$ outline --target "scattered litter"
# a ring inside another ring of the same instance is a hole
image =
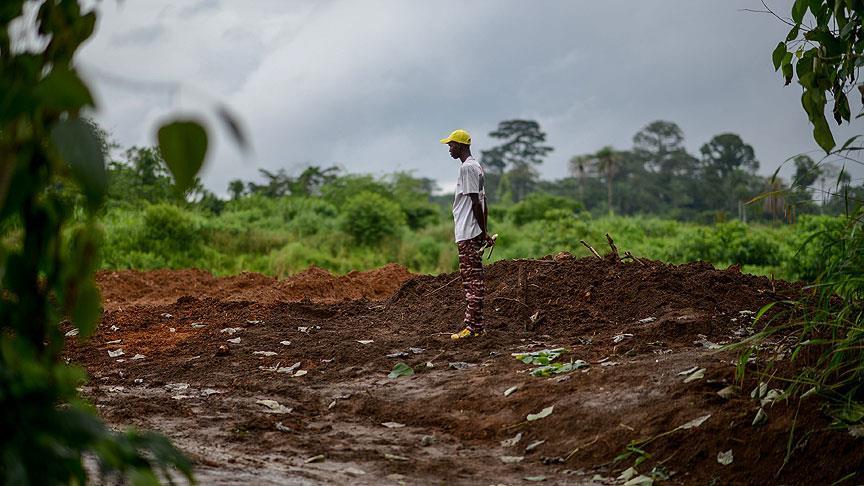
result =
[[[270,356],[274,356],[278,354],[276,352],[268,351],[255,351],[254,350],[253,355],[258,355],[265,356],[269,357]]]
[[[318,455],[308,458],[303,462],[307,464],[312,463],[322,462],[325,460],[325,456],[323,455]]]
[[[513,464],[521,462],[524,458],[524,456],[500,456],[500,459],[502,463],[507,464]]]
[[[523,478],[524,480],[532,482],[542,482],[546,480],[546,477],[541,475],[542,476],[528,476]]]
[[[414,374],[414,370],[408,365],[403,362],[400,362],[395,365],[392,371],[388,374],[388,378],[392,379],[396,379],[403,376],[410,376]]]
[[[752,426],[757,426],[767,422],[768,418],[766,413],[763,408],[760,407],[756,414],[752,423]]]
[[[436,442],[436,440],[434,436],[430,435],[423,435],[421,438],[420,444],[422,447],[426,447],[431,445]]]
[[[122,341],[122,339],[116,339],[118,340],[107,341],[106,344],[111,345],[116,344],[120,344]]]
[[[641,319],[637,322],[644,324],[650,323],[656,320],[658,318],[654,317],[646,317],[648,318]]]
[[[221,392],[211,388],[206,388],[200,392],[201,396],[207,397],[208,396],[221,393]]]
[[[341,471],[344,473],[353,476],[359,476],[364,475],[367,473],[366,472],[360,469],[352,467],[349,467]]]
[[[738,312],[741,315],[754,315],[756,312],[749,310],[742,310]]]
[[[260,324],[264,321],[258,320],[247,320],[246,323],[249,324]]]
[[[282,422],[278,422],[275,424],[275,428],[280,431],[285,432],[290,432],[293,430],[283,425]]]
[[[783,393],[782,390],[776,389],[770,389],[762,399],[760,403],[762,407],[769,405],[773,405],[778,399],[782,397]]]
[[[424,352],[425,350],[424,348],[412,347],[410,347],[409,350],[411,353],[416,354],[420,354]]]
[[[533,442],[525,447],[525,452],[529,452],[534,450],[535,449],[539,446],[546,442],[545,440],[541,440]]]
[[[215,353],[216,356],[225,356],[229,354],[230,352],[229,348],[225,345],[220,345],[217,349]]]
[[[162,312],[161,317],[169,319],[173,317],[172,314],[167,313],[163,313]]]
[[[238,332],[243,330],[243,328],[236,328],[230,327],[228,328],[224,328],[220,330],[220,333],[227,333],[228,335],[232,335]]]
[[[397,455],[386,453],[385,454],[385,458],[389,460],[402,461],[409,461],[409,458],[407,457]]]
[[[179,400],[185,399],[194,398],[193,396],[189,395],[178,394],[178,395],[171,396],[172,399]]]
[[[478,365],[470,363],[464,362],[451,362],[449,363],[448,364],[449,368],[459,370],[471,368],[476,366]]]
[[[298,377],[306,375],[309,372],[306,370],[299,370],[293,374],[293,377]]]
[[[361,344],[366,345],[370,344],[374,342],[374,340],[357,340],[357,342]]]
[[[583,360],[576,360],[568,363],[552,363],[548,365],[538,367],[531,371],[531,375],[537,377],[547,377],[556,374],[561,374],[570,372],[579,369],[589,367],[589,364]]]
[[[693,344],[697,344],[707,349],[715,350],[716,349],[720,349],[722,346],[716,343],[712,342],[708,340],[706,335],[701,334],[697,334],[697,340],[693,341]]]
[[[119,359],[118,359],[115,361],[119,363],[121,362],[125,362],[125,359],[123,358]]]
[[[109,357],[113,358],[116,357],[123,355],[124,355],[124,352],[122,348],[114,351],[109,350],[108,353]]]
[[[68,337],[77,336],[79,333],[79,329],[75,328],[65,333],[65,336]]]
[[[138,360],[145,359],[145,356],[141,354],[136,354],[130,359],[133,360]]]
[[[568,351],[566,348],[556,348],[554,349],[548,349],[527,353],[511,353],[511,355],[525,364],[544,365],[548,365],[562,354]]]
[[[281,373],[292,373],[301,366],[302,362],[303,361],[298,361],[289,367],[285,367],[279,368],[277,364],[277,369],[274,371]]]
[[[169,330],[171,333],[175,333],[176,332],[176,328],[172,327],[170,327]]]
[[[621,363],[614,361],[606,361],[600,364],[603,367],[609,367],[618,365]]]
[[[227,342],[234,344],[238,344],[241,342],[241,338],[240,337],[236,337],[238,338],[228,339]]]
[[[185,390],[189,388],[189,384],[187,383],[170,383],[163,386],[170,391],[180,391]]]
[[[434,366],[435,365],[431,362],[426,362],[426,367],[429,368],[433,368]]]
[[[626,482],[625,482],[623,486],[649,486],[653,485],[654,481],[651,477],[640,475],[633,478]]]
[[[267,412],[270,413],[283,414],[292,412],[292,408],[286,407],[278,403],[277,401],[268,399],[260,399],[255,402],[268,408]]]
[[[617,478],[618,480],[627,481],[631,479],[639,474],[638,472],[635,468],[631,467],[621,472],[623,473],[621,473]]]
[[[767,383],[761,381],[754,389],[750,394],[751,398],[756,399],[762,399],[767,395],[768,387]]]
[[[143,383],[144,380],[140,378],[136,379],[134,379],[133,382],[137,384],[139,384]]]
[[[626,333],[624,334],[620,334],[613,337],[613,343],[617,344],[628,338],[632,338],[634,335],[632,334]]]
[[[506,397],[508,396],[517,390],[518,390],[519,386],[518,385],[514,385],[504,391],[503,395]]]
[[[704,378],[704,374],[706,370],[705,368],[699,368],[683,380],[683,383],[689,383]]]
[[[720,464],[725,466],[731,464],[733,461],[733,453],[731,449],[725,452],[718,452],[717,457],[717,462]]]
[[[289,346],[291,343],[291,341],[280,341],[280,345],[281,344],[285,346]]]
[[[400,423],[396,422],[385,422],[380,425],[382,425],[387,428],[401,428],[405,427],[405,424]]]
[[[297,330],[300,332],[307,333],[308,335],[308,326],[302,326],[297,328]]]
[[[201,328],[206,327],[206,325],[200,322],[194,322],[196,323],[192,323],[191,326],[193,329],[197,329]]]
[[[121,386],[112,386],[108,388],[108,392],[114,392],[112,393],[120,392],[125,390],[125,387]]]
[[[706,415],[702,416],[692,420],[678,427],[677,429],[685,430],[699,427],[709,418],[711,417],[711,413]]]
[[[725,399],[729,399],[739,394],[741,389],[735,385],[731,385],[724,388],[717,392],[718,395]]]
[[[859,438],[864,437],[864,424],[858,424],[860,425],[849,426],[848,429],[848,433],[853,437]]]
[[[553,405],[543,409],[543,410],[535,414],[531,414],[527,415],[526,420],[529,421],[533,421],[544,418],[550,415],[553,411],[555,405]]]
[[[328,410],[331,409],[336,405],[337,401],[335,400],[333,400],[328,406]]]
[[[408,357],[410,353],[402,351],[398,351],[400,352],[397,352],[386,355],[387,358],[399,358]]]
[[[684,376],[689,375],[698,370],[699,368],[698,366],[694,366],[694,367],[684,371],[678,373],[679,376]]]
[[[330,363],[334,361],[334,359],[323,359],[322,357],[321,362],[324,363]]]
[[[110,328],[111,331],[114,332],[118,331],[120,328],[118,326],[114,325],[113,324]]]
[[[501,447],[512,447],[514,446],[521,441],[522,436],[522,432],[518,432],[516,436],[512,437],[512,438],[501,441]]]

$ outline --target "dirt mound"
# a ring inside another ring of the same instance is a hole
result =
[[[69,339],[66,356],[85,366],[94,379],[86,391],[110,422],[158,429],[168,434],[195,459],[203,482],[223,481],[378,484],[392,482],[474,484],[479,481],[515,483],[539,475],[556,484],[588,482],[611,483],[640,453],[615,463],[630,441],[652,439],[637,449],[645,452],[638,470],[675,483],[829,483],[864,467],[860,440],[830,428],[816,401],[781,401],[765,407],[770,420],[757,428],[750,424],[761,403],[748,397],[756,383],[750,376],[737,396],[722,399],[716,392],[734,383],[736,354],[715,349],[754,333],[753,314],[765,304],[800,296],[800,286],[697,263],[678,266],[649,261],[624,263],[561,254],[551,259],[501,261],[487,268],[486,337],[453,343],[448,335],[461,324],[464,303],[458,274],[410,277],[398,266],[336,278],[316,268],[280,282],[250,274],[218,279],[198,271],[131,272],[127,291],[108,285],[115,277],[100,273],[100,283],[115,304],[108,306],[95,336],[85,344]],[[530,368],[509,354],[565,346],[564,360],[584,360],[588,366],[573,372],[544,378],[529,375]],[[414,376],[389,380],[388,373],[400,360],[414,368]],[[554,413],[540,420],[526,421],[527,415],[552,406]],[[718,453],[733,450],[733,465],[718,464]],[[793,446],[787,459],[790,426],[797,418]],[[679,427],[698,418],[705,418],[696,428]],[[766,348],[755,356],[759,361],[776,351]],[[273,409],[260,400],[275,400],[282,408]],[[323,454],[323,463],[305,460]]]
[[[96,281],[101,290],[106,311],[132,305],[164,305],[172,303],[182,297],[210,298],[229,301],[252,301],[263,303],[309,300],[318,303],[328,303],[365,298],[371,300],[379,300],[389,297],[401,284],[413,275],[405,268],[396,264],[390,264],[381,268],[363,272],[352,272],[344,276],[336,276],[325,270],[313,266],[304,271],[281,280],[255,273],[243,273],[239,275],[226,277],[215,277],[207,271],[194,269],[140,271],[132,270],[97,272]]]

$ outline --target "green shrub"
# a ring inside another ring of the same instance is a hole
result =
[[[514,205],[510,211],[510,215],[514,223],[520,226],[532,221],[544,220],[547,219],[547,215],[555,219],[560,219],[562,216],[561,210],[567,212],[574,216],[583,209],[582,205],[578,202],[564,197],[535,192],[528,195],[525,199]]]
[[[399,235],[401,230],[405,225],[405,216],[398,204],[372,192],[361,192],[347,201],[344,205],[341,228],[358,243],[362,245],[375,245],[389,237],[394,238]]]
[[[192,215],[175,206],[166,204],[157,204],[146,208],[144,214],[143,229],[140,235],[140,248],[145,251],[150,251],[164,253],[187,253],[196,250],[202,242],[202,236],[200,224]]]

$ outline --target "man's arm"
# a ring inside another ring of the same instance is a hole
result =
[[[487,236],[487,223],[488,211],[484,204],[481,203],[478,192],[468,194],[472,202],[472,212],[480,227],[482,236]]]

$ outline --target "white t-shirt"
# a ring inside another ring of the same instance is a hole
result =
[[[455,238],[457,242],[470,239],[479,235],[482,231],[472,211],[472,202],[468,194],[474,193],[479,195],[479,199],[484,209],[486,205],[485,184],[485,177],[483,169],[473,156],[469,156],[461,165],[456,185],[454,201],[452,209],[455,227]]]

